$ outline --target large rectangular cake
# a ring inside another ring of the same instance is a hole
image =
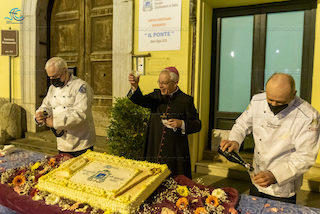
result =
[[[70,159],[62,164],[56,169],[41,177],[38,182],[37,188],[57,195],[66,198],[82,203],[86,203],[92,206],[106,211],[122,213],[133,213],[169,175],[170,171],[166,165],[133,160],[127,159],[120,157],[89,151],[78,157]]]

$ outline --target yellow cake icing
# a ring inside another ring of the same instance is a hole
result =
[[[60,167],[41,177],[38,182],[37,187],[38,189],[47,191],[56,195],[93,206],[104,210],[107,212],[117,212],[125,214],[134,212],[161,183],[171,173],[166,164],[161,164],[151,163],[144,161],[138,161],[91,151],[87,151],[86,153],[78,157],[69,160],[60,165]]]

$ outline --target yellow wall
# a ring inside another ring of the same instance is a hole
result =
[[[197,2],[197,9],[196,64],[195,87],[194,96],[195,100],[195,104],[200,114],[200,118],[202,121],[202,129],[199,135],[193,135],[190,147],[192,151],[191,154],[193,163],[202,159],[202,154],[207,144],[208,134],[210,91],[211,54],[212,12],[213,8],[242,6],[285,1],[285,0],[201,0]],[[167,66],[176,66],[180,73],[180,81],[179,85],[182,90],[190,94],[191,68],[190,60],[192,35],[190,32],[192,28],[189,22],[189,1],[182,0],[182,16],[181,49],[177,51],[151,51],[151,58],[146,58],[146,64],[145,66],[146,74],[140,78],[140,86],[144,93],[147,93],[158,87],[157,82],[158,74],[157,72]],[[320,84],[316,84],[320,81],[320,64],[319,60],[320,50],[320,16],[317,15],[316,30],[316,36],[313,78],[312,105],[320,112]],[[135,0],[134,52],[134,54],[147,54],[147,52],[138,52],[138,40],[139,6],[139,0]],[[316,14],[320,12],[318,7]],[[320,163],[320,155],[317,162]]]
[[[211,72],[210,62],[211,52],[211,41],[207,40],[211,37],[211,30],[205,30],[211,28],[212,25],[211,12],[213,8],[241,6],[274,2],[287,1],[285,0],[231,0],[227,1],[221,0],[202,0],[198,2],[197,23],[198,27],[197,32],[197,38],[200,38],[197,43],[196,64],[196,77],[199,77],[195,98],[196,96],[199,103],[199,108],[200,116],[204,122],[208,119],[209,99],[208,94],[210,91],[210,79],[207,74]],[[319,62],[320,54],[320,0],[318,0],[317,16],[316,21],[316,35],[314,55],[313,83],[311,104],[320,112],[320,60]],[[208,124],[204,124],[199,137],[199,147],[196,151],[198,155],[197,159],[198,161],[202,160],[203,151],[207,144],[208,128]],[[320,155],[318,155],[317,162],[320,165]]]
[[[320,0],[318,0],[317,14],[316,19],[316,28],[315,43],[314,62],[313,77],[312,98],[311,102],[314,107],[319,111],[320,111],[320,83],[320,60],[319,62],[320,56]]]
[[[0,26],[1,30],[7,30],[10,28],[13,30],[20,30],[20,24],[7,24],[7,20],[3,18],[9,16],[9,11],[13,8],[17,8],[21,9],[21,1],[19,0],[11,0],[9,1],[3,1],[1,2],[0,13]],[[7,56],[0,56],[0,98],[9,98],[9,57]],[[11,62],[12,82],[12,98],[15,99],[20,99],[21,97],[20,78],[20,58],[18,57],[14,57]],[[21,37],[21,33],[19,31],[19,37]]]
[[[319,111],[320,111],[320,63],[319,59],[320,55],[320,0],[318,0],[317,10],[316,23],[316,27],[314,55],[314,62],[313,75],[312,94],[311,104]],[[320,154],[318,154],[317,163],[320,164]]]
[[[195,99],[197,103],[200,118],[202,122],[202,128],[198,137],[198,150],[193,152],[197,154],[197,160],[202,160],[203,152],[206,148],[208,139],[209,126],[210,96],[210,89],[211,67],[211,57],[212,35],[212,8],[206,2],[202,2],[198,1],[197,9],[197,18],[198,22],[197,27],[197,36],[196,63],[196,75]]]
[[[174,66],[178,69],[180,76],[179,86],[183,92],[189,93],[190,86],[188,87],[190,81],[189,77],[190,63],[190,53],[191,47],[190,42],[189,9],[189,2],[184,0],[182,2],[181,36],[181,46],[180,50],[170,51],[151,51],[151,57],[145,59],[145,75],[140,78],[140,87],[143,92],[146,93],[152,92],[154,88],[158,88],[157,80],[159,72],[166,67],[170,66]],[[138,52],[139,14],[139,0],[135,0],[135,8],[134,45],[134,55],[147,54],[148,52]]]
[[[199,111],[203,123],[203,127],[199,136],[195,135],[192,137],[199,140],[199,147],[195,145],[191,148],[196,154],[193,159],[202,160],[202,153],[207,143],[209,106],[209,100],[211,55],[211,44],[212,8],[242,6],[252,4],[257,4],[284,1],[284,0],[201,0],[197,2],[197,39],[196,62],[195,91],[195,104]],[[191,62],[191,53],[192,29],[189,20],[189,1],[182,0],[181,42],[181,49],[176,51],[151,51],[151,58],[146,58],[146,66],[145,64],[146,75],[141,77],[141,88],[145,94],[158,87],[157,83],[158,71],[168,66],[176,66],[180,73],[180,81],[179,86],[186,93],[190,94]],[[316,34],[314,60],[312,99],[311,104],[320,112],[320,61],[318,60],[320,56],[320,0],[318,0],[317,16],[316,23]],[[7,29],[20,30],[20,24],[7,24],[4,17],[9,16],[9,12],[13,7],[21,8],[21,0],[1,1],[0,14],[0,29]],[[0,97],[9,98],[9,56],[0,56]],[[20,58],[18,57],[12,59],[12,99],[21,99],[20,76]],[[139,0],[135,0],[134,41],[134,54],[146,54],[146,52],[139,52],[138,49]],[[320,163],[320,155],[316,163]]]

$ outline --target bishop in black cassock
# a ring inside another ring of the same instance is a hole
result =
[[[146,135],[146,139],[144,149],[144,157],[147,161],[167,164],[173,175],[183,174],[191,179],[191,169],[189,148],[187,135],[193,133],[200,131],[201,127],[201,121],[199,120],[199,116],[193,102],[193,97],[190,96],[182,92],[177,85],[179,76],[178,71],[173,67],[169,67],[160,72],[159,79],[159,83],[160,89],[156,89],[151,93],[144,96],[138,86],[139,78],[129,74],[129,80],[132,86],[132,90],[129,91],[128,96],[131,101],[143,107],[152,109]]]

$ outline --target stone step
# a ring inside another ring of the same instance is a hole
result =
[[[211,161],[216,160],[218,159],[222,161],[226,160],[225,158],[216,151],[205,150],[203,153],[203,160],[207,160]],[[240,155],[243,159],[243,160],[247,162],[252,163],[253,155],[253,153],[251,152],[242,151],[241,150]]]
[[[14,145],[19,148],[44,153],[49,155],[53,155],[58,153],[57,146],[56,148],[56,143],[53,143],[46,141],[36,139],[26,138],[21,138],[23,139],[19,139],[10,141],[10,144]]]
[[[25,138],[28,139],[35,139],[44,141],[49,142],[56,143],[56,137],[51,130],[44,130],[46,131],[36,132],[37,133],[27,132],[25,134]]]
[[[34,151],[42,152],[46,154],[52,155],[58,153],[57,147],[56,138],[53,133],[49,130],[48,130],[40,132],[34,133],[27,132],[25,135],[27,137],[21,139],[11,140],[9,143],[21,148]],[[96,142],[94,148],[95,151],[100,152],[108,152],[106,137],[102,136],[96,136]]]
[[[245,181],[250,181],[250,177],[245,168],[237,164],[230,162],[214,162],[206,160],[202,160],[202,161],[196,163],[196,173],[206,174],[211,175],[222,177],[229,178],[237,179]]]
[[[316,164],[308,170],[304,175],[303,183],[302,188],[304,190],[312,191],[316,192],[320,192],[320,164]]]
[[[245,168],[237,164],[230,162],[215,162],[206,160],[202,160],[202,161],[196,163],[196,171],[194,172],[198,173],[217,176],[234,179],[246,181],[250,181],[250,177]],[[320,192],[320,165],[316,164],[309,170],[309,171],[304,174],[303,184],[301,188],[303,190],[316,192]]]

